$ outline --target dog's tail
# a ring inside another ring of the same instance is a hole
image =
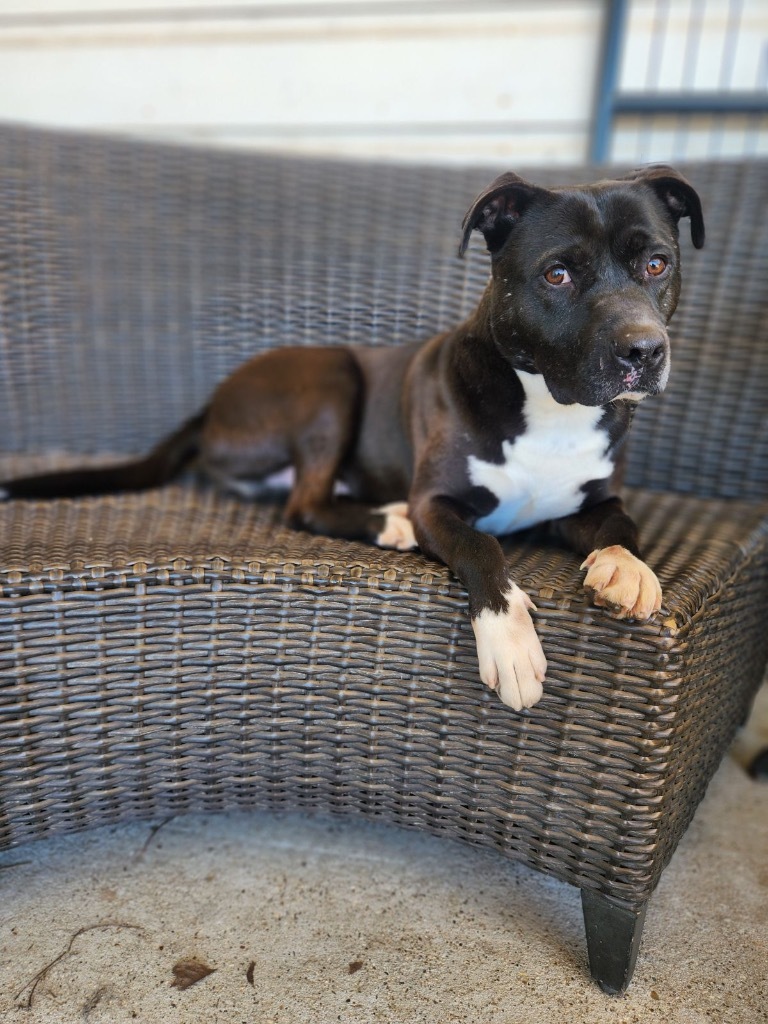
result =
[[[198,454],[201,431],[207,415],[207,409],[204,410],[181,425],[177,430],[162,441],[144,457],[133,461],[92,468],[79,468],[17,478],[0,484],[0,499],[42,499],[67,498],[127,491],[138,491],[160,486],[178,475]]]

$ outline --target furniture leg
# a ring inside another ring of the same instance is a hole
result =
[[[605,993],[618,996],[625,991],[632,977],[642,934],[647,904],[633,909],[625,906],[600,893],[582,888],[581,893],[591,975]]]

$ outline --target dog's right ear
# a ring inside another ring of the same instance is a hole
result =
[[[499,177],[484,190],[476,199],[465,216],[462,227],[463,232],[458,255],[463,256],[467,249],[472,231],[478,229],[483,233],[488,250],[492,255],[502,248],[511,230],[535,195],[546,191],[525,181],[513,172],[507,172]]]

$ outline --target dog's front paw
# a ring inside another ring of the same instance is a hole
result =
[[[515,583],[504,595],[508,608],[501,612],[485,610],[472,620],[476,640],[480,674],[483,682],[491,688],[497,690],[502,702],[518,711],[533,706],[542,696],[547,662],[530,614],[535,607],[530,599]]]
[[[612,612],[616,617],[646,620],[660,610],[662,598],[661,586],[654,572],[642,561],[619,544],[592,551],[580,568],[588,570],[584,583],[585,588],[592,593],[594,603]]]
[[[376,545],[385,548],[390,548],[402,551],[411,550],[418,546],[411,521],[408,516],[408,505],[404,502],[395,502],[377,509],[377,513],[384,516],[384,524],[383,528],[376,538]]]

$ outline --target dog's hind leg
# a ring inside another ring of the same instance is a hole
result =
[[[416,546],[404,509],[382,508],[338,495],[339,484],[344,482],[344,473],[354,461],[365,397],[365,383],[358,363],[350,350],[340,347],[272,350],[241,367],[217,389],[212,401],[202,447],[202,462],[208,473],[220,482],[244,493],[274,473],[291,468],[294,476],[283,518],[290,527],[322,535],[359,540],[400,548]]]
[[[401,550],[411,550],[418,547],[413,526],[409,516],[408,506],[406,502],[393,502],[375,509],[376,513],[384,516],[384,525],[382,530],[375,538],[375,544],[380,547]]]
[[[381,547],[407,551],[417,546],[406,503],[399,502],[377,507],[335,493],[335,483],[340,466],[336,459],[325,459],[318,461],[316,457],[307,465],[300,458],[294,463],[296,479],[284,513],[285,522],[293,528],[328,536],[369,542]]]

